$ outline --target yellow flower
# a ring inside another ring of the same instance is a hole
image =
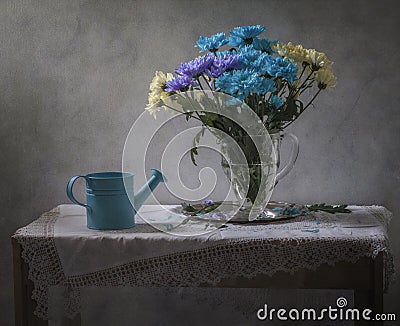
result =
[[[313,72],[313,79],[317,82],[320,89],[324,89],[327,87],[335,87],[337,81],[332,71],[333,62],[329,60],[325,53],[316,51],[315,49],[306,49],[300,44],[295,46],[290,42],[286,44],[279,43],[272,45],[273,50],[277,52],[281,56],[286,58],[297,64],[299,70],[298,77],[303,72],[302,65],[306,69],[307,75]],[[296,87],[301,83],[300,79],[293,83],[293,87]]]
[[[160,108],[161,106],[162,108],[162,100],[164,100],[169,97],[169,94],[165,92],[159,93],[159,94],[152,92],[150,92],[148,98],[148,103],[146,107],[145,108],[149,113],[155,117],[157,111],[158,112]]]
[[[319,68],[329,67],[334,63],[328,59],[325,53],[316,51],[315,49],[306,49],[300,44],[294,45],[290,42],[285,44],[278,43],[272,46],[275,51],[280,55],[288,59],[297,63],[299,67],[304,63],[311,65],[314,70],[318,70]]]
[[[314,79],[318,82],[318,86],[320,89],[324,89],[327,87],[335,87],[336,85],[337,80],[332,71],[331,67],[327,67],[329,68],[322,68],[315,72],[314,77]]]
[[[328,68],[332,66],[333,62],[328,59],[325,53],[316,51],[315,49],[308,49],[307,52],[307,62],[316,70],[322,68]]]
[[[275,51],[280,55],[288,59],[297,63],[300,63],[307,62],[308,57],[308,53],[306,49],[304,49],[302,45],[294,45],[290,42],[286,44],[283,44],[279,43],[272,45],[274,51]]]
[[[156,71],[155,76],[154,76],[152,81],[150,84],[150,91],[153,92],[157,93],[164,92],[164,88],[166,83],[173,78],[173,74],[169,73],[165,74],[161,71]]]
[[[173,78],[173,75],[170,73],[165,74],[160,71],[156,71],[155,75],[150,85],[150,91],[148,97],[148,103],[145,109],[151,114],[155,117],[156,112],[159,110],[162,105],[159,105],[163,102],[159,102],[170,96],[164,89],[167,82]]]

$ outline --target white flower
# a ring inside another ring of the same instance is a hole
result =
[[[324,89],[327,87],[335,87],[336,85],[337,80],[332,71],[330,67],[328,68],[322,68],[315,72],[314,77],[315,79],[318,83],[318,87],[322,89]]]
[[[165,74],[161,71],[156,71],[155,75],[150,85],[150,91],[148,97],[148,103],[145,109],[151,114],[155,117],[156,113],[160,108],[163,100],[164,100],[170,96],[170,94],[164,91],[167,82],[173,78],[173,75],[170,73]]]
[[[316,51],[315,49],[308,49],[307,52],[307,58],[306,62],[307,62],[312,65],[312,67],[316,70],[322,68],[328,68],[332,66],[333,62],[328,59],[325,53]]]

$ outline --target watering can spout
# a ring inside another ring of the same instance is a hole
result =
[[[157,187],[160,182],[166,182],[166,179],[163,174],[159,171],[155,169],[151,169],[152,176],[151,177],[146,184],[141,187],[141,188],[134,197],[134,208],[136,212],[137,212],[149,196],[153,190]]]

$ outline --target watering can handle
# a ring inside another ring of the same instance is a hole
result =
[[[284,138],[283,139],[289,138],[292,142],[292,146],[290,156],[288,161],[286,165],[277,173],[275,182],[277,183],[280,180],[288,174],[292,169],[293,168],[298,156],[299,150],[299,143],[298,139],[294,134],[290,133],[285,133],[283,134]]]
[[[90,209],[90,206],[87,205],[80,202],[74,197],[72,189],[73,189],[73,186],[76,180],[80,178],[84,178],[86,181],[86,177],[85,176],[77,175],[78,176],[73,176],[69,181],[67,185],[66,192],[68,197],[72,202],[76,204],[88,208],[86,209]]]

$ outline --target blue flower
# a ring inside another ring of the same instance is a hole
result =
[[[219,51],[215,52],[215,56],[220,57],[218,56],[232,55],[237,54],[237,52],[234,48],[234,51],[229,50],[223,51]]]
[[[244,46],[239,48],[239,52],[237,52],[241,54],[240,60],[245,67],[248,68],[253,68],[253,65],[256,60],[261,56],[265,56],[267,54],[264,54],[260,51],[256,50],[251,46]]]
[[[240,61],[243,65],[244,68],[254,70],[262,74],[266,73],[271,76],[276,77],[281,77],[287,80],[292,84],[297,78],[297,73],[298,71],[296,65],[290,61],[281,57],[275,58],[267,53],[260,50],[255,49],[256,45],[244,46],[240,46],[238,50],[240,55]]]
[[[213,78],[217,78],[222,75],[225,71],[232,69],[239,69],[243,66],[239,60],[239,55],[226,54],[222,56],[216,56],[214,59],[213,63],[210,68],[205,71],[206,75]]]
[[[190,61],[189,62],[181,63],[179,69],[176,70],[176,73],[181,76],[187,76],[192,78],[192,77],[196,78],[197,77],[205,71],[205,70],[210,68],[214,61],[215,56],[210,53],[208,54]]]
[[[270,64],[268,62],[270,57],[267,53],[257,50],[256,50],[251,46],[244,46],[239,48],[240,57],[240,61],[243,65],[245,68],[252,69],[257,71],[261,74],[264,74],[266,71],[266,66]]]
[[[257,89],[252,93],[263,94],[264,94],[268,92],[272,92],[276,91],[275,82],[271,79],[261,77],[261,82]]]
[[[223,75],[216,79],[216,87],[224,92],[233,96],[241,100],[243,100],[252,93],[259,94],[264,94],[267,92],[271,92],[276,90],[273,80],[262,77],[255,71],[250,69],[246,69],[242,70],[234,70],[223,74]]]
[[[231,32],[231,34],[229,38],[229,45],[233,46],[237,46],[245,44],[249,44],[248,45],[252,43],[254,38],[259,35],[265,31],[265,26],[256,25],[255,26],[251,26],[235,27]]]
[[[284,99],[283,98],[276,95],[272,95],[269,101],[270,105],[274,107],[275,109],[279,109],[283,104],[284,103]]]
[[[277,77],[282,77],[284,78],[291,83],[293,83],[297,78],[297,74],[298,70],[295,64],[288,60],[281,57],[274,58],[270,57],[269,56],[268,64],[266,67],[266,71],[270,76]]]
[[[175,75],[174,78],[167,82],[165,86],[165,91],[168,92],[182,91],[186,90],[189,86],[189,85],[196,86],[197,84],[192,78],[186,75],[178,76],[180,75]]]
[[[208,199],[204,201],[204,204],[207,205],[213,205],[214,203],[212,200]]]
[[[228,43],[229,40],[226,38],[225,33],[219,33],[210,37],[206,37],[200,36],[200,37],[195,46],[195,47],[199,47],[201,49],[200,52],[204,52],[204,51],[208,50],[212,52],[216,52],[219,48]]]
[[[267,53],[270,54],[274,52],[271,47],[271,44],[274,44],[278,42],[276,41],[271,41],[267,39],[262,39],[254,38],[252,45],[254,48],[254,49],[262,51]]]
[[[242,39],[238,37],[230,36],[229,39],[229,45],[235,47],[241,46],[242,45],[246,45],[246,44],[243,39]]]

